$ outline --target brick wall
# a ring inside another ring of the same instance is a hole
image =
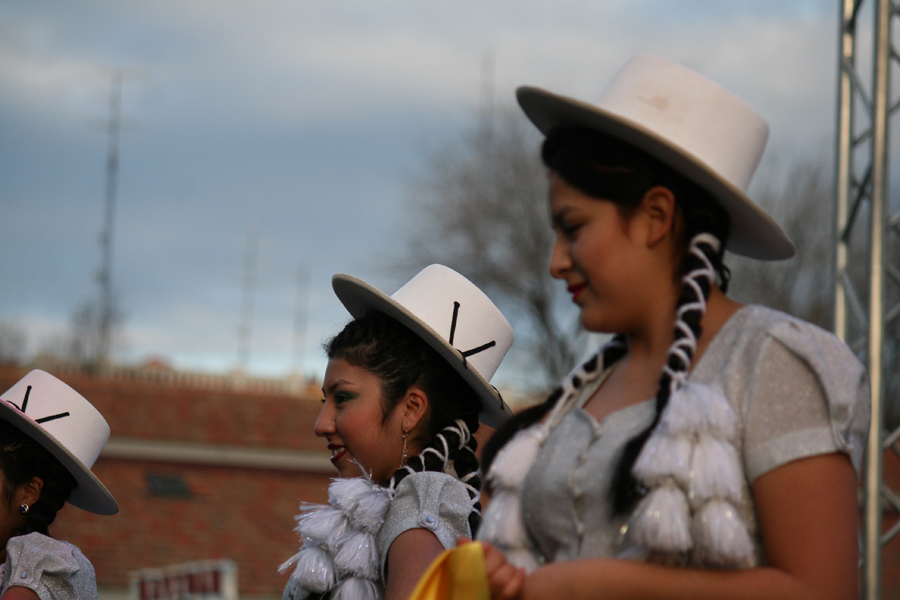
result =
[[[99,516],[68,506],[60,513],[58,523],[53,529],[54,536],[77,544],[95,565],[99,585],[109,588],[125,588],[130,570],[208,558],[230,558],[238,564],[239,589],[242,595],[280,595],[287,578],[277,573],[277,566],[296,552],[297,544],[293,518],[300,501],[323,502],[327,497],[328,474],[267,471],[218,467],[208,467],[102,459],[95,465],[95,472],[114,493],[121,506],[120,514],[110,517]],[[188,499],[153,497],[148,490],[145,476],[150,473],[181,476],[188,484],[191,494]]]

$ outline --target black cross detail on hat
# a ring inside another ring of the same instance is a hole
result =
[[[472,349],[464,351],[459,350],[462,356],[464,368],[467,368],[467,357],[468,357],[481,352],[496,345],[496,343],[494,340]],[[452,347],[453,344],[460,306],[461,306],[459,302],[454,301],[454,307],[449,338],[448,341]]]
[[[30,393],[33,387],[29,385],[27,387],[25,396],[22,403],[21,408],[12,401],[7,400],[7,403],[11,405],[24,414],[25,414]],[[70,412],[65,412],[40,418],[35,420],[36,423],[40,424],[68,416],[70,416]]]

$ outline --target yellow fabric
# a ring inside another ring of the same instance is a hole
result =
[[[490,600],[490,595],[484,561],[484,555],[481,542],[470,542],[442,552],[433,562],[419,581],[409,600]]]

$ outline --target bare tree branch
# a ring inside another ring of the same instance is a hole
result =
[[[538,157],[539,137],[518,111],[500,111],[490,124],[468,132],[458,140],[429,153],[427,164],[421,175],[410,181],[410,202],[416,225],[408,236],[405,255],[394,263],[400,272],[410,274],[436,261],[460,271],[495,299],[514,324],[518,339],[523,340],[542,369],[541,385],[553,385],[572,367],[574,360],[573,334],[559,326],[568,316],[561,302],[561,287],[550,278],[547,269],[552,240],[546,203],[546,175]],[[568,320],[575,319],[570,308]]]

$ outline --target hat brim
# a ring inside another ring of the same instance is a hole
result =
[[[53,436],[33,420],[5,401],[0,401],[0,417],[15,426],[43,447],[61,463],[76,480],[76,485],[66,502],[82,509],[99,515],[113,515],[119,511],[119,505],[112,495],[92,471],[70,452]]]
[[[761,260],[779,260],[793,257],[795,250],[793,244],[777,222],[731,182],[721,177],[703,161],[684,149],[637,123],[596,106],[537,88],[525,86],[517,89],[517,99],[525,114],[542,133],[548,135],[555,129],[563,127],[580,127],[599,131],[631,144],[663,162],[710,192],[731,217],[731,227],[726,249],[734,253]]]
[[[461,352],[452,346],[432,328],[389,296],[364,281],[346,274],[333,275],[332,284],[335,294],[354,318],[362,318],[374,309],[396,320],[411,330],[425,341],[461,375],[465,382],[471,386],[480,399],[482,410],[479,415],[479,420],[486,425],[496,428],[513,414],[510,408],[506,405],[498,391],[476,370],[466,363]]]

